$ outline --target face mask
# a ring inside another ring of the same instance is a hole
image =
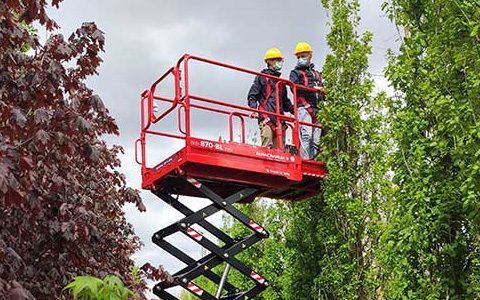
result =
[[[275,62],[273,66],[276,71],[280,71],[282,69],[283,65],[283,61],[279,61]]]
[[[308,58],[298,58],[297,65],[297,66],[301,67],[305,67],[308,66]]]

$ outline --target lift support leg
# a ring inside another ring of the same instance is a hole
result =
[[[151,239],[154,243],[187,265],[186,267],[172,275],[172,282],[161,282],[155,285],[153,293],[164,300],[179,300],[171,294],[166,289],[179,285],[203,300],[213,300],[217,299],[230,300],[252,299],[266,288],[269,284],[267,280],[256,272],[235,258],[236,255],[263,239],[268,237],[268,232],[261,226],[233,206],[234,204],[258,191],[254,188],[246,188],[225,198],[221,197],[205,185],[190,176],[182,178],[187,181],[197,189],[206,198],[210,200],[211,204],[195,212],[181,203],[167,191],[160,189],[153,191],[155,195],[185,215],[183,219],[155,233]],[[252,234],[246,237],[232,238],[205,219],[220,211],[224,211],[252,230]],[[195,260],[164,239],[177,232],[181,232],[211,252],[199,260]],[[227,281],[227,275],[230,268],[234,268],[253,282],[253,286],[243,292]],[[202,275],[215,283],[218,287],[216,295],[212,295],[197,285],[194,280]],[[197,224],[223,242],[224,246],[220,247],[216,243],[211,241],[191,226]],[[223,278],[212,272],[212,268],[223,263],[227,266]],[[227,292],[222,296],[222,289]]]

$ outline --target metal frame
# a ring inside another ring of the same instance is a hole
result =
[[[221,197],[204,184],[191,177],[183,176],[181,177],[196,189],[206,198],[210,200],[211,204],[195,212],[179,202],[177,198],[173,197],[168,187],[164,187],[151,191],[168,204],[186,216],[177,222],[155,233],[151,239],[154,243],[187,265],[186,267],[173,274],[174,283],[160,282],[153,289],[154,294],[166,300],[178,299],[166,290],[177,285],[181,286],[202,300],[227,299],[237,300],[246,299],[251,299],[263,291],[269,284],[267,280],[252,269],[235,258],[236,255],[263,239],[268,237],[268,232],[260,225],[234,207],[233,204],[257,192],[256,188],[246,188],[227,197]],[[220,211],[224,211],[250,229],[253,233],[245,237],[232,238],[204,219]],[[164,239],[177,232],[181,232],[211,253],[196,261]],[[226,280],[229,267],[234,268],[253,282],[254,286],[245,291],[241,291]],[[194,280],[202,275],[218,285],[217,295],[212,295],[197,285]],[[211,241],[192,227],[196,223],[225,244],[221,247]],[[228,268],[222,277],[211,271],[215,267],[224,262]],[[220,296],[223,289],[227,294]]]

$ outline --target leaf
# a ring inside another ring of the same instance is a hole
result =
[[[90,276],[76,276],[72,282],[65,286],[63,290],[70,290],[73,296],[77,297],[80,295],[84,295],[90,299],[94,299],[98,292],[99,287],[101,287],[103,283],[100,279]]]
[[[97,95],[94,95],[89,98],[89,104],[98,111],[103,112],[107,111],[106,110],[105,106],[101,98]]]
[[[59,215],[62,216],[62,217],[66,215],[70,206],[68,203],[62,203],[59,209]],[[62,229],[63,231],[63,227],[62,225]]]
[[[43,145],[46,145],[49,141],[49,133],[42,129],[41,129],[37,131],[34,137],[34,141]]]
[[[106,285],[113,288],[114,287],[123,287],[124,285],[122,281],[117,276],[113,275],[107,275],[103,280]]]
[[[97,147],[87,143],[84,146],[84,150],[85,154],[84,155],[89,159],[94,162],[99,162],[100,160],[100,152]]]
[[[33,168],[34,164],[31,158],[26,156],[21,156],[20,161],[20,167],[22,170],[25,169],[29,168]],[[0,169],[0,173],[1,175],[1,171]]]
[[[20,127],[22,128],[25,127],[27,120],[25,116],[21,110],[19,109],[14,109],[12,112],[12,121]]]
[[[7,193],[8,189],[8,183],[9,169],[6,164],[4,164],[0,162],[0,192],[5,193],[3,194]]]
[[[6,3],[6,5],[10,8],[8,9],[17,10],[19,5],[20,5],[20,1],[18,0],[7,0]]]
[[[51,31],[57,25],[49,16],[52,6],[60,4],[60,0],[45,1],[41,0],[24,1],[8,0],[0,3],[0,52],[1,60],[0,83],[0,203],[0,297],[12,298],[4,290],[4,284],[11,285],[13,281],[5,282],[4,278],[14,279],[26,287],[39,299],[59,299],[72,297],[61,294],[61,290],[72,276],[114,270],[116,274],[129,278],[129,270],[133,263],[130,257],[140,245],[131,225],[126,221],[120,204],[125,202],[127,196],[118,191],[127,187],[122,173],[118,170],[119,154],[113,147],[111,152],[100,133],[116,132],[117,128],[105,105],[88,84],[88,75],[96,73],[101,62],[100,54],[106,37],[94,23],[87,24],[67,41],[61,35]],[[5,264],[6,251],[8,247],[20,253],[25,265]],[[97,151],[89,152],[90,159],[84,159],[82,146],[88,140],[89,145],[99,145]],[[39,33],[44,31],[53,38],[47,40],[39,37]],[[135,291],[142,291],[143,281],[135,285]],[[114,186],[110,195],[105,192],[108,186]],[[89,264],[92,255],[96,261],[94,265]]]
[[[85,119],[81,116],[77,116],[74,122],[75,127],[81,131],[83,132],[87,132],[91,131],[92,127],[90,123]]]
[[[34,122],[37,124],[43,124],[49,121],[50,119],[50,112],[45,109],[41,108],[34,110]]]

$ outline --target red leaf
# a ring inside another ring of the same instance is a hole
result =
[[[20,161],[20,168],[22,169],[33,168],[34,165],[32,159],[29,157],[25,156],[21,156]],[[0,171],[1,173],[1,169]]]
[[[51,117],[51,113],[45,109],[41,108],[40,108],[34,111],[34,122],[37,124],[45,123],[49,121]]]
[[[9,169],[5,164],[1,164],[0,162],[0,191],[5,194],[8,190],[8,182],[7,177],[9,173]]]
[[[57,7],[55,8],[59,8],[60,1],[61,2],[64,0],[52,0],[52,6]]]
[[[75,127],[81,131],[86,132],[90,131],[92,128],[91,124],[85,119],[81,116],[77,116],[77,117],[74,122]]]
[[[42,129],[41,129],[35,134],[34,139],[34,141],[37,142],[42,143],[40,144],[46,145],[48,143],[49,139],[49,134],[45,131]]]
[[[0,5],[5,13],[0,13],[0,52],[4,56],[0,81],[0,212],[0,262],[5,252],[1,242],[5,241],[13,249],[18,249],[26,265],[16,268],[0,263],[0,273],[15,279],[28,288],[39,299],[59,299],[65,296],[61,290],[73,276],[84,274],[98,276],[101,272],[118,273],[135,291],[142,292],[143,283],[132,283],[129,268],[134,264],[130,257],[141,244],[125,218],[120,204],[130,201],[136,203],[141,211],[145,207],[134,193],[125,194],[126,185],[124,176],[118,171],[119,161],[119,150],[110,150],[100,134],[119,131],[102,100],[87,85],[87,76],[96,73],[101,60],[99,55],[104,45],[104,34],[92,23],[85,23],[67,42],[61,35],[56,35],[46,43],[27,31],[31,24],[36,24],[39,30],[50,30],[57,25],[47,16],[47,3],[57,6],[60,0],[33,0],[27,1],[5,0]],[[31,45],[35,51],[28,55],[17,50],[20,45]],[[0,278],[0,297],[16,298],[1,289],[4,280]],[[87,143],[93,145],[86,160],[83,145]],[[93,256],[97,262],[93,267],[87,262]],[[111,185],[113,192],[106,192]],[[24,300],[29,296],[19,295]]]
[[[59,215],[63,217],[64,216],[65,216],[68,210],[69,206],[70,205],[66,203],[62,203],[62,204],[59,209]]]
[[[27,120],[25,116],[21,110],[19,109],[14,109],[12,112],[12,119],[18,126],[22,128],[25,127]]]
[[[7,0],[6,3],[9,8],[9,10],[17,10],[19,5],[20,5],[20,1],[18,0]]]
[[[93,146],[89,144],[85,144],[84,147],[84,155],[89,159],[94,162],[99,162],[100,160],[100,153],[97,147]]]
[[[97,110],[97,111],[104,112],[106,111],[106,109],[102,100],[98,95],[93,95],[93,96],[89,98],[89,102],[91,106]]]
[[[11,189],[16,192],[20,195],[24,195],[25,194],[24,192],[20,190],[20,184],[17,179],[14,175],[13,173],[10,173],[7,179],[8,180],[8,184]]]
[[[71,223],[69,222],[62,222],[60,228],[61,232],[68,232],[70,231],[70,227]]]

